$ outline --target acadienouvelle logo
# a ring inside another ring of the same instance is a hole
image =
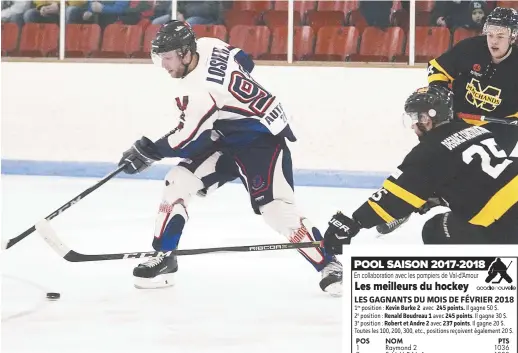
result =
[[[487,276],[484,281],[490,286],[484,286],[478,287],[478,289],[487,290],[516,290],[517,288],[513,283],[517,277],[516,268],[516,264],[513,264],[513,260],[509,259],[495,258],[489,267]]]

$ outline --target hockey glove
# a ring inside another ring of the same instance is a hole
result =
[[[439,197],[432,197],[427,200],[425,204],[419,208],[417,212],[422,215],[423,215],[429,211],[433,208],[439,206],[443,206],[447,207],[449,206],[447,202],[441,198]]]
[[[326,250],[334,254],[342,254],[342,245],[346,244],[350,244],[351,238],[355,236],[360,231],[361,227],[359,223],[338,211],[329,222],[329,226],[324,235],[324,246]]]
[[[128,174],[136,174],[142,172],[150,166],[155,162],[160,160],[164,157],[158,152],[156,145],[152,141],[145,137],[142,137],[141,139],[135,142],[131,148],[124,152],[122,157],[119,163],[119,167],[126,163],[127,164],[123,171]]]

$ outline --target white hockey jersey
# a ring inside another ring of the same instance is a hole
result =
[[[253,61],[242,51],[216,38],[200,38],[197,42],[197,49],[199,60],[197,67],[184,78],[178,80],[178,87],[175,99],[180,119],[181,129],[166,139],[157,141],[157,146],[164,157],[177,157],[186,158],[202,153],[216,141],[226,148],[244,146],[264,134],[280,135],[294,141],[294,137],[289,126],[288,115],[279,101],[272,93],[255,80],[250,73],[253,69]]]

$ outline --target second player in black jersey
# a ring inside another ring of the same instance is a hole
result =
[[[515,9],[496,7],[487,18],[483,30],[484,36],[478,36],[462,40],[445,53],[430,61],[428,65],[428,81],[430,85],[439,85],[451,89],[454,94],[454,109],[456,117],[460,118],[464,117],[466,122],[474,125],[483,126],[494,134],[494,138],[508,156],[518,157],[518,48],[516,41],[518,34],[518,13]],[[390,233],[407,221],[408,216],[379,226],[375,229],[381,234]],[[478,120],[481,116],[508,119],[516,125],[510,125],[495,123],[489,123]],[[437,198],[432,198],[419,210],[421,214],[426,213],[430,208],[444,204]]]
[[[483,126],[470,125],[461,120],[454,119],[453,94],[446,88],[439,86],[429,86],[417,90],[405,102],[405,111],[420,142],[408,154],[398,168],[369,199],[354,212],[350,218],[340,212],[334,215],[325,234],[325,241],[332,251],[340,251],[340,245],[346,243],[363,228],[369,228],[403,218],[423,207],[428,199],[434,196],[444,200],[451,211],[436,215],[425,223],[421,234],[424,244],[463,244],[518,243],[518,157],[509,157],[496,141],[494,134]]]
[[[484,26],[484,35],[462,40],[445,53],[429,62],[428,67],[428,82],[432,85],[440,85],[451,88],[455,95],[454,102],[454,110],[458,116],[465,114],[502,118],[517,119],[518,124],[518,48],[515,42],[518,35],[518,13],[515,9],[497,7],[489,15]],[[491,123],[477,122],[466,119],[465,121],[472,124],[483,125],[495,134],[495,138],[508,154],[518,155],[518,125],[514,126]]]

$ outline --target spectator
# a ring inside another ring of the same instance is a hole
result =
[[[172,9],[172,5],[171,1],[164,1],[160,0],[162,1],[157,1],[155,4],[153,16],[151,17],[152,23],[153,24],[163,24],[169,21],[171,18]]]
[[[457,27],[462,27],[466,22],[466,14],[469,14],[470,1],[452,0],[454,1],[436,1],[435,6],[432,12],[431,19],[431,25],[434,26],[447,27],[451,29]]]
[[[485,1],[471,1],[470,3],[468,20],[465,24],[464,27],[469,29],[473,29],[481,31],[483,27],[485,20],[487,12],[487,5]]]
[[[77,23],[81,21],[82,15],[86,9],[87,7],[87,2],[89,1],[67,1],[66,12],[65,19],[66,17],[66,24]]]
[[[59,1],[33,1],[35,7],[27,10],[24,14],[23,17],[25,23],[59,23],[60,8]],[[66,1],[67,4],[65,20],[66,23],[73,23],[74,19],[80,15],[81,11],[81,7],[85,5],[87,1]]]
[[[16,23],[20,28],[23,24],[23,15],[31,6],[31,1],[2,1],[1,6],[1,19],[2,23],[9,22]]]
[[[125,13],[119,17],[123,24],[132,25],[136,25],[144,19],[149,19],[153,14],[155,5],[153,1],[138,0],[140,1],[130,1]]]
[[[392,5],[392,1],[378,1],[364,0],[360,2],[360,11],[363,16],[367,22],[369,26],[374,26],[378,27],[383,28],[390,26],[390,16]]]
[[[59,1],[32,1],[35,7],[28,10],[24,13],[23,18],[25,23],[59,23],[59,16],[60,12],[59,7]]]
[[[87,10],[83,12],[82,20],[87,23],[97,23],[101,28],[105,28],[106,26],[119,20],[120,17],[127,13],[127,10],[129,6],[129,2],[121,0],[122,1],[94,1],[90,0],[88,4]]]
[[[218,24],[222,23],[221,18],[221,1],[179,1],[177,11],[177,19],[181,21],[185,21],[191,25],[206,24],[204,25],[213,24]],[[165,23],[171,19],[170,13],[168,14],[157,18],[151,23],[156,24],[161,24]]]

